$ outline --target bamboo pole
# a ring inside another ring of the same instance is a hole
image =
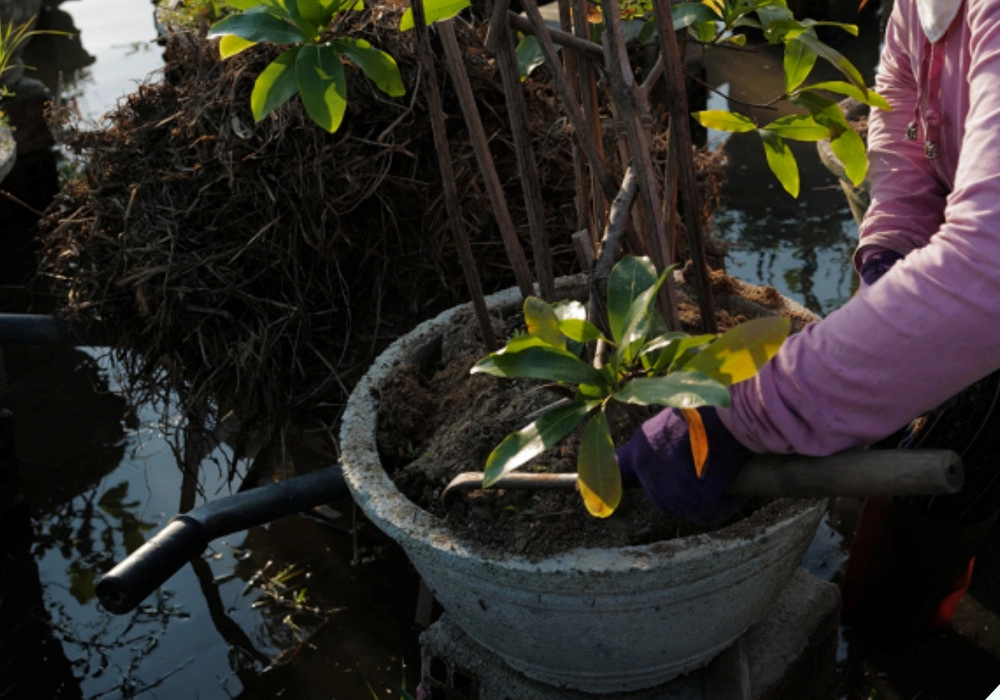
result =
[[[631,153],[631,162],[638,184],[647,239],[658,269],[664,270],[673,264],[662,216],[656,174],[651,157],[652,147],[647,125],[652,123],[648,102],[643,91],[636,86],[627,54],[618,0],[604,0],[602,5],[605,27],[606,63],[613,94],[627,134]],[[661,312],[670,330],[678,330],[679,326],[672,276],[661,286],[658,300]]]
[[[507,254],[522,296],[527,297],[534,293],[532,278],[526,257],[517,235],[495,167],[465,68],[462,61],[461,52],[454,32],[453,19],[437,23],[439,34],[445,54],[447,66],[461,106],[477,162],[485,183]]]
[[[527,211],[536,278],[542,298],[552,302],[556,296],[551,256],[546,235],[545,218],[540,179],[536,163],[534,149],[531,142],[527,108],[520,80],[520,75],[512,33],[506,23],[501,22],[497,29],[496,56],[500,71],[516,154],[517,164]]]
[[[491,352],[497,349],[497,342],[493,332],[491,319],[485,301],[479,276],[469,240],[462,217],[445,127],[443,109],[424,12],[423,0],[411,0],[417,41],[418,55],[422,71],[426,77],[428,101],[434,143],[441,175],[448,219],[454,242],[458,251],[463,272],[486,348]]]
[[[551,34],[542,17],[534,0],[520,0],[532,26],[553,80],[553,85],[563,102],[564,107],[582,148],[588,160],[589,165],[606,197],[611,200],[615,197],[618,187],[606,166],[603,154],[598,148],[592,137],[582,110],[578,101],[569,86],[566,75],[562,68]],[[577,38],[567,34],[566,37],[571,37],[579,43]]]
[[[664,77],[667,89],[667,100],[669,107],[669,126],[670,148],[676,151],[679,189],[688,239],[689,254],[693,264],[694,285],[697,293],[703,332],[716,333],[714,306],[704,249],[704,234],[700,204],[698,200],[696,172],[693,159],[691,134],[683,65],[673,25],[670,0],[654,0],[654,13],[665,66]]]

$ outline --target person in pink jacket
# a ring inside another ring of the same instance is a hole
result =
[[[754,378],[731,388],[732,408],[702,411],[709,433],[708,480],[691,477],[687,425],[671,408],[647,422],[617,454],[626,481],[637,481],[660,509],[705,524],[716,524],[731,515],[741,502],[722,494],[739,467],[753,453],[795,453],[820,456],[874,444],[894,434],[913,444],[931,446],[910,423],[974,385],[976,396],[986,396],[989,409],[1000,392],[1000,382],[990,375],[1000,367],[1000,0],[897,0],[887,28],[876,88],[892,106],[892,112],[872,111],[868,137],[871,203],[860,229],[860,242],[854,261],[863,281],[858,293],[840,309],[788,339],[774,359]],[[970,578],[974,551],[993,521],[1000,486],[999,451],[965,456],[966,485],[961,494],[929,501],[869,499],[863,510],[843,585],[845,621],[920,629],[946,625]],[[977,432],[994,434],[998,429],[984,424]],[[909,596],[901,581],[912,589],[915,576],[918,590]]]

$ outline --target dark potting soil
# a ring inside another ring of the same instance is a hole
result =
[[[537,559],[579,547],[617,547],[645,544],[709,531],[657,511],[639,489],[626,489],[620,506],[610,518],[600,519],[589,516],[577,491],[480,490],[457,495],[445,508],[440,499],[444,487],[459,473],[483,470],[488,455],[505,436],[530,422],[530,415],[560,398],[560,394],[538,380],[507,380],[468,372],[485,355],[473,314],[460,314],[444,337],[439,356],[401,367],[381,389],[377,441],[383,464],[401,492],[422,508],[443,520],[460,538],[472,540],[497,551]],[[739,537],[766,526],[788,502],[754,498],[726,524],[726,536]],[[570,437],[523,467],[522,471],[575,472],[575,437]],[[617,445],[628,438],[642,416],[626,416],[624,412],[609,414]],[[496,337],[509,337],[517,327],[519,316],[496,322]],[[757,301],[769,307],[779,303],[778,293],[760,287]],[[722,330],[744,319],[722,310],[717,318]],[[695,324],[698,316],[693,306],[681,303],[682,323]],[[732,292],[726,277],[716,275],[712,282],[717,293]]]

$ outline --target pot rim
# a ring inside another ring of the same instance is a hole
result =
[[[413,546],[431,549],[459,557],[487,561],[502,559],[504,568],[527,571],[576,572],[599,571],[609,573],[655,568],[666,560],[675,563],[742,550],[749,540],[760,540],[793,525],[809,513],[826,507],[823,500],[787,499],[786,516],[774,523],[754,530],[751,538],[745,531],[737,535],[737,522],[710,532],[647,544],[612,548],[580,547],[540,559],[505,553],[501,556],[486,545],[456,536],[441,521],[403,495],[382,467],[375,439],[379,384],[397,367],[405,363],[404,357],[446,327],[457,314],[472,308],[471,302],[451,308],[417,326],[410,332],[398,338],[378,356],[351,393],[341,420],[340,445],[343,474],[353,498],[372,521],[397,541],[404,538]],[[520,303],[520,291],[515,287],[488,296],[485,301],[491,309]],[[579,274],[557,279],[557,293],[567,295],[587,286],[586,274]]]

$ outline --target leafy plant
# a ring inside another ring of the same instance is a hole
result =
[[[681,3],[672,9],[675,29],[686,28],[691,36],[705,44],[743,46],[747,36],[734,30],[745,28],[759,30],[768,44],[784,46],[783,66],[785,77],[784,91],[768,104],[786,100],[802,109],[805,113],[783,116],[761,127],[753,118],[734,111],[712,110],[697,112],[693,116],[705,127],[728,132],[756,132],[761,138],[769,167],[791,196],[798,196],[800,184],[797,163],[785,141],[815,141],[830,139],[831,148],[844,165],[848,178],[857,186],[865,179],[868,163],[863,140],[849,125],[838,105],[825,95],[831,93],[849,96],[872,107],[889,110],[890,106],[879,94],[868,89],[860,72],[847,58],[819,39],[816,27],[831,26],[857,36],[858,28],[851,24],[795,19],[784,0],[706,0],[702,2]],[[805,84],[818,59],[824,59],[847,79]]]
[[[653,263],[647,258],[625,257],[615,265],[608,279],[607,318],[611,339],[588,320],[585,305],[574,301],[551,305],[533,295],[525,299],[523,309],[527,332],[513,337],[505,347],[479,361],[470,372],[510,378],[536,378],[574,387],[573,398],[556,404],[527,426],[508,435],[487,458],[483,487],[494,485],[504,474],[521,466],[559,442],[585,420],[577,463],[580,490],[587,510],[596,517],[608,517],[621,501],[621,483],[607,411],[610,401],[643,406],[658,405],[681,409],[690,427],[696,468],[700,477],[708,454],[698,406],[729,406],[728,386],[751,377],[773,356],[789,332],[789,320],[777,316],[750,320],[718,336],[667,332],[654,307],[656,295],[671,270],[657,276]],[[582,359],[582,352],[591,344],[597,345],[594,364]]]
[[[844,165],[848,177],[856,186],[864,180],[868,163],[863,140],[849,125],[837,104],[826,96],[831,93],[853,97],[862,103],[888,111],[891,107],[879,94],[867,88],[860,72],[847,58],[819,39],[816,29],[822,26],[835,27],[856,36],[859,30],[853,24],[795,19],[785,0],[704,0],[700,2],[685,2],[671,6],[674,30],[686,30],[692,39],[706,46],[743,48],[747,35],[736,30],[757,29],[770,45],[784,44],[785,91],[771,100],[767,106],[786,100],[802,109],[803,113],[780,117],[761,127],[753,118],[736,111],[710,110],[695,112],[692,116],[705,127],[726,132],[756,132],[762,140],[768,165],[786,191],[794,197],[799,195],[800,183],[797,161],[787,145],[787,140],[810,142],[830,139],[832,150]],[[621,3],[622,20],[642,21],[641,29],[630,34],[638,44],[655,38],[656,29],[651,0],[628,0]],[[518,45],[518,56],[522,77],[526,77],[543,62],[534,36],[525,36]],[[804,85],[819,58],[833,65],[846,79]],[[591,24],[593,39],[599,42],[602,26],[596,15]]]
[[[33,17],[23,23],[15,26],[12,20],[5,25],[0,21],[0,97],[7,97],[13,94],[3,81],[4,75],[14,70],[16,66],[13,62],[14,58],[33,36],[46,34],[53,35],[72,36],[68,32],[53,30],[31,30],[36,18]]]
[[[220,55],[224,60],[259,42],[293,45],[269,64],[256,79],[251,97],[251,109],[258,122],[298,93],[312,121],[331,133],[338,131],[347,108],[347,85],[342,61],[346,59],[360,69],[382,92],[391,97],[404,96],[405,90],[397,64],[393,57],[361,38],[336,35],[335,23],[346,12],[364,10],[364,0],[225,0],[228,4],[241,11],[217,22],[210,29],[208,37],[220,37]],[[430,0],[425,7],[428,22],[449,18],[469,5],[469,0]],[[413,26],[411,9],[402,16],[400,29],[405,30]]]
[[[242,11],[218,22],[211,27],[208,37],[220,37],[220,56],[228,58],[259,42],[292,45],[269,64],[256,79],[251,96],[251,108],[255,120],[259,121],[297,94],[314,122],[332,134],[339,128],[347,107],[347,84],[342,60],[346,59],[359,68],[383,93],[393,97],[402,96],[405,91],[395,58],[360,38],[335,35],[333,28],[336,20],[345,12],[363,10],[363,0],[227,0],[230,4]]]

